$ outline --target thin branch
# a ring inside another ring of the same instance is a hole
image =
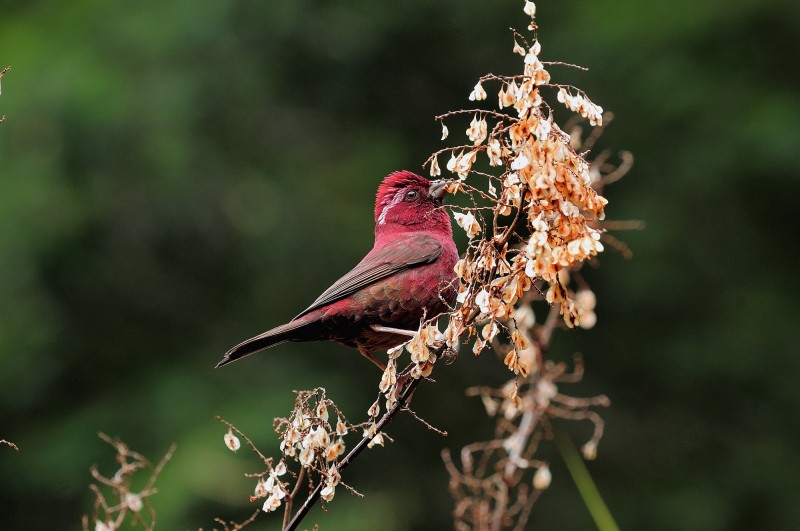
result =
[[[441,436],[445,438],[448,434],[446,431],[438,429],[422,418],[414,411],[408,407],[404,407],[403,411],[408,413],[416,420],[422,424],[430,430],[435,432]]]
[[[19,448],[13,443],[4,439],[2,439],[1,441],[0,439],[0,444],[4,444],[9,446],[12,447],[15,451],[19,451]]]
[[[441,121],[451,116],[467,114],[480,114],[494,117],[500,120],[513,120],[513,117],[505,113],[483,109],[461,109],[452,111],[439,115],[434,118],[435,121]]]
[[[234,521],[226,522],[220,518],[214,518],[215,522],[222,524],[225,531],[237,531],[245,527],[255,521],[261,512],[261,509],[259,508],[246,520],[240,523],[232,522]],[[229,524],[233,525],[233,527],[229,527]]]
[[[627,151],[621,151],[619,154],[622,161],[616,169],[603,177],[603,184],[606,185],[610,184],[619,180],[629,172],[633,165],[634,158],[631,152]]]
[[[500,238],[495,240],[495,246],[499,251],[506,244],[511,236],[515,231],[518,224],[522,217],[524,208],[520,205],[512,222],[506,229]],[[528,190],[528,185],[522,185],[520,192],[520,196],[524,198]]]
[[[588,67],[584,67],[579,65],[558,61],[542,61],[542,65],[563,66],[567,66],[565,67],[574,68],[583,71],[589,71]]]
[[[153,485],[163,469],[166,464],[172,457],[176,450],[177,446],[174,442],[170,447],[165,455],[161,459],[158,464],[155,468],[144,489],[146,491],[152,490]]]
[[[0,70],[0,79],[9,71],[10,71],[12,67],[8,66]],[[0,444],[4,443],[16,448],[16,446],[9,442],[1,439]],[[6,120],[6,116],[4,113],[0,118],[0,123],[4,122]],[[2,88],[0,84],[0,95],[2,92]]]
[[[305,467],[302,467],[298,475],[295,486],[291,493],[287,498],[285,502],[284,517],[282,526],[285,530],[291,518],[293,502],[299,492],[305,473]]]
[[[273,460],[265,456],[246,435],[233,425],[233,424],[219,416],[216,416],[215,419],[224,424],[241,436],[249,446],[253,452],[257,454],[264,464],[266,464],[271,467]]]

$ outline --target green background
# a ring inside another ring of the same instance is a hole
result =
[[[20,453],[0,446],[0,526],[6,529],[74,529],[91,506],[89,465],[113,472],[112,451],[95,433],[116,435],[155,460],[175,441],[179,448],[157,483],[160,493],[153,499],[160,529],[209,529],[215,516],[244,520],[253,483],[241,473],[260,469],[254,456],[226,451],[215,415],[223,415],[275,455],[271,418],[289,412],[294,390],[322,385],[351,418],[362,418],[374,398],[378,375],[357,353],[334,344],[286,345],[218,371],[212,367],[230,345],[291,317],[357,261],[371,245],[373,194],[381,177],[394,169],[416,169],[441,143],[433,116],[471,104],[466,98],[480,74],[518,72],[508,27],[526,27],[518,1],[226,1],[120,2],[0,1],[0,66],[14,66],[2,82],[0,156],[0,436],[19,444]],[[797,246],[800,128],[800,9],[792,1],[579,1],[538,3],[542,58],[587,65],[588,73],[553,67],[554,79],[576,83],[616,117],[601,145],[635,153],[634,171],[607,190],[609,219],[644,219],[645,231],[618,234],[636,253],[632,261],[608,251],[588,276],[598,296],[599,323],[593,330],[556,335],[553,356],[566,359],[577,350],[585,355],[588,377],[571,394],[607,393],[613,400],[598,458],[587,466],[622,529],[800,529],[800,410]],[[389,429],[398,443],[366,453],[345,475],[366,499],[339,492],[327,513],[312,513],[323,529],[448,529],[452,506],[439,450],[490,437],[491,429],[478,400],[462,395],[467,385],[500,383],[508,374],[491,352],[476,358],[465,351],[455,364],[437,369],[437,384],[420,386],[414,404],[421,416],[451,434],[444,439],[405,416]],[[592,521],[556,452],[549,450],[555,481],[536,507],[531,529],[592,529]],[[571,432],[578,444],[589,437],[590,426],[578,425]],[[279,528],[278,516],[260,518],[254,528]],[[451,140],[461,141],[461,127],[451,127]]]

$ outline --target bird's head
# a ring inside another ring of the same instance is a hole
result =
[[[443,197],[446,193],[444,181],[432,181],[408,171],[398,171],[390,174],[385,178],[379,187],[376,198],[375,212],[376,234],[386,230],[402,228],[415,229],[423,229],[452,234],[450,220],[447,214],[441,206]]]

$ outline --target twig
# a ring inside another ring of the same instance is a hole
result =
[[[0,79],[9,71],[10,71],[12,67],[11,66],[7,66],[0,71]],[[16,446],[9,442],[1,439],[0,444],[4,443],[14,447],[15,448],[17,447]],[[4,113],[0,118],[0,123],[4,122],[6,120],[6,116]],[[2,92],[2,88],[0,84],[0,95]]]
[[[494,117],[499,120],[514,119],[507,114],[500,112],[483,109],[459,109],[461,110],[450,111],[441,115],[434,117],[434,121],[441,121],[451,116],[467,114],[481,114]]]
[[[259,456],[263,463],[271,467],[273,460],[265,456],[246,435],[233,425],[233,424],[219,416],[216,416],[215,419],[224,424],[241,436],[254,453]]]
[[[441,436],[445,438],[448,434],[446,431],[438,429],[422,418],[414,411],[406,406],[402,411],[409,413],[414,419],[418,421],[425,426],[430,430],[435,432]]]
[[[287,498],[285,502],[284,517],[282,527],[285,529],[287,526],[291,517],[293,502],[298,494],[304,478],[306,467],[302,467],[298,475],[295,486],[290,494]]]
[[[166,464],[172,457],[177,447],[177,446],[174,442],[170,447],[165,455],[161,459],[155,468],[144,489],[142,490],[148,491],[152,489],[153,485],[160,474],[162,470]]]
[[[506,228],[504,232],[500,237],[495,239],[495,246],[498,250],[503,248],[503,247],[508,241],[512,234],[514,233],[519,222],[522,217],[524,209],[520,206],[517,210],[516,214],[511,224]],[[521,197],[525,197],[528,187],[526,184],[521,187],[520,193]]]
[[[570,68],[574,68],[585,72],[590,70],[585,67],[565,62],[559,61],[542,61],[542,64],[546,65],[561,66],[565,66]]]
[[[616,169],[603,177],[603,184],[606,185],[610,184],[619,180],[629,172],[633,165],[634,159],[633,155],[628,151],[621,151],[619,155],[622,161]]]
[[[141,525],[144,529],[151,530],[156,526],[156,514],[148,499],[158,491],[153,486],[164,467],[174,454],[177,445],[172,445],[153,470],[144,487],[137,491],[132,489],[133,477],[140,470],[153,466],[143,455],[131,450],[120,438],[113,438],[101,432],[97,435],[116,450],[116,458],[119,468],[111,477],[104,477],[95,464],[89,470],[96,482],[88,487],[96,494],[92,522],[118,528],[122,525],[128,514],[132,514],[131,525]],[[101,488],[106,487],[110,489],[117,503],[111,506]],[[83,528],[88,530],[89,515],[83,517]]]
[[[259,508],[246,520],[241,523],[232,522],[226,522],[220,518],[214,518],[215,522],[222,524],[225,531],[237,531],[252,523],[258,517],[262,510]],[[229,527],[229,523],[233,525],[233,527]]]

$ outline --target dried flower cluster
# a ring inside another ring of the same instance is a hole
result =
[[[386,399],[386,411],[390,410],[396,405],[396,399],[401,393],[409,378],[414,379],[427,378],[431,374],[434,364],[446,343],[445,337],[433,323],[429,321],[423,323],[418,331],[405,343],[388,350],[389,361],[380,381],[379,389]],[[409,353],[411,362],[399,379],[397,375],[397,361],[404,350]],[[377,401],[373,406],[375,410],[370,409],[370,416],[374,420],[379,412],[379,405]]]
[[[275,419],[276,430],[281,436],[280,449],[284,456],[295,459],[305,470],[317,472],[324,484],[323,499],[331,502],[340,479],[337,466],[337,460],[345,450],[344,436],[355,427],[349,423],[333,402],[325,397],[325,390],[321,388],[310,391],[298,391],[294,409],[289,418]],[[331,407],[337,414],[336,424],[331,424],[328,411]]]
[[[369,408],[370,421],[359,424],[351,424],[338,407],[328,398],[323,387],[308,391],[297,391],[293,410],[287,418],[276,418],[273,423],[280,438],[281,457],[278,461],[264,456],[246,436],[228,421],[218,419],[229,427],[223,438],[226,447],[235,452],[241,448],[240,436],[260,458],[265,467],[265,471],[247,475],[257,480],[250,501],[261,503],[260,511],[272,512],[284,505],[284,527],[292,515],[293,503],[304,485],[311,491],[319,487],[319,496],[326,502],[332,501],[340,483],[353,492],[355,491],[341,482],[340,465],[346,446],[344,438],[349,434],[362,430],[365,437],[370,437],[370,447],[375,444],[383,445],[383,437],[376,428],[375,419],[378,415],[378,401]],[[241,524],[229,523],[218,520],[227,529],[239,529],[254,519],[259,510],[246,522]],[[335,416],[335,423],[331,415],[331,410]]]
[[[536,37],[535,4],[525,1],[523,10],[531,19],[532,42],[515,32],[513,52],[522,56],[522,74],[509,76],[488,75],[481,77],[469,96],[470,101],[487,100],[486,84],[498,83],[498,110],[457,110],[436,118],[443,123],[443,139],[448,137],[444,119],[472,117],[465,134],[470,143],[437,151],[427,161],[432,176],[441,175],[438,157],[450,155],[445,168],[454,175],[451,192],[465,192],[473,205],[455,214],[455,220],[471,240],[466,254],[455,267],[460,281],[458,301],[444,333],[447,345],[455,348],[460,338],[472,338],[475,355],[490,346],[514,375],[501,389],[473,388],[467,393],[482,398],[487,414],[496,420],[494,436],[490,441],[472,443],[461,450],[458,466],[447,451],[443,455],[451,479],[450,489],[455,501],[454,518],[456,529],[525,529],[535,501],[553,479],[548,463],[534,459],[540,442],[553,437],[553,419],[588,420],[595,426],[592,437],[581,447],[585,460],[595,458],[604,423],[593,407],[607,407],[608,397],[577,398],[562,393],[559,384],[581,380],[584,364],[577,358],[573,373],[565,365],[545,359],[554,330],[560,326],[590,328],[597,322],[595,295],[579,272],[582,264],[604,250],[601,237],[618,247],[620,243],[603,233],[606,199],[601,195],[604,185],[620,178],[630,168],[631,156],[623,154],[620,166],[609,165],[605,152],[591,161],[584,158],[611,116],[575,87],[553,84],[547,66],[557,64],[540,61],[541,45]],[[596,128],[585,141],[575,119],[562,129],[545,99],[551,96]],[[544,308],[543,319],[537,320],[533,306]]]
[[[273,423],[280,438],[281,457],[276,466],[274,459],[265,457],[247,437],[232,424],[218,417],[229,428],[222,438],[226,447],[235,452],[241,448],[240,436],[266,467],[265,471],[247,476],[256,478],[255,492],[250,501],[264,499],[261,508],[243,523],[217,521],[226,531],[238,530],[253,522],[260,512],[272,512],[284,505],[284,529],[295,529],[318,497],[327,502],[333,501],[337,486],[341,485],[356,495],[361,494],[341,481],[341,472],[364,449],[378,445],[383,446],[388,436],[381,430],[402,408],[431,429],[435,429],[420,418],[408,408],[408,401],[416,385],[429,374],[445,343],[443,335],[433,325],[425,325],[406,343],[389,351],[389,361],[380,381],[378,398],[367,410],[368,420],[358,424],[350,423],[335,403],[326,397],[324,387],[308,391],[296,391],[295,405],[288,418],[276,418]],[[397,360],[404,349],[411,353],[411,363],[401,375],[397,374]],[[344,437],[361,432],[361,439],[346,456],[342,456],[346,448]],[[293,502],[297,500],[305,481],[308,489],[308,495],[303,505],[294,513]],[[337,415],[335,425],[329,414],[330,409]],[[287,463],[297,465],[298,472],[294,472]],[[382,414],[381,406],[382,398],[387,403]]]
[[[540,59],[541,45],[536,39],[529,45],[519,33],[514,35],[514,52],[523,56],[523,74],[511,76],[487,75],[481,78],[469,96],[469,100],[486,100],[485,82],[497,82],[500,86],[497,97],[500,112],[488,110],[460,110],[438,117],[441,121],[457,114],[473,115],[466,134],[471,144],[441,149],[428,160],[431,175],[441,175],[438,158],[443,152],[450,155],[446,168],[457,177],[451,187],[452,192],[464,191],[473,196],[477,193],[490,202],[492,232],[477,240],[485,224],[478,208],[454,215],[471,240],[469,251],[455,268],[460,279],[459,310],[453,314],[447,334],[450,339],[466,332],[476,335],[470,323],[486,319],[490,321],[475,345],[474,352],[478,354],[497,331],[496,321],[514,319],[517,301],[540,280],[544,281],[547,303],[558,305],[567,325],[572,327],[581,323],[584,308],[566,291],[558,273],[602,252],[601,234],[595,221],[603,219],[607,200],[596,191],[590,165],[574,148],[572,138],[554,121],[552,111],[543,98],[542,90],[555,89],[558,100],[596,125],[603,124],[602,109],[593,103],[578,89],[551,84],[551,76]],[[470,173],[488,177],[488,191],[483,194],[465,182]],[[484,153],[489,167],[501,167],[503,171],[496,177],[472,169]],[[507,364],[517,373],[531,370],[512,355]],[[535,6],[527,1],[524,12],[534,14]],[[527,342],[521,337],[516,347],[523,352]]]
[[[83,517],[82,528],[88,531],[92,523],[94,531],[114,531],[122,527],[128,514],[133,515],[129,522],[133,526],[140,526],[144,529],[151,530],[155,528],[155,513],[148,498],[157,492],[153,486],[164,466],[170,460],[175,449],[174,444],[155,467],[139,453],[132,451],[120,439],[113,439],[101,432],[98,436],[116,449],[116,458],[119,468],[111,477],[103,476],[96,466],[92,466],[91,473],[97,483],[91,484],[90,489],[95,493],[95,505],[93,515]],[[149,468],[154,468],[143,489],[137,490],[132,489],[133,479],[137,472]],[[104,491],[110,490],[114,502],[110,502]]]
[[[500,389],[485,387],[467,389],[468,395],[481,397],[488,416],[496,419],[494,438],[488,441],[476,442],[462,448],[458,465],[447,450],[443,451],[443,458],[450,476],[449,488],[455,500],[454,517],[456,530],[515,528],[525,529],[534,504],[543,490],[550,486],[552,474],[547,463],[535,458],[541,442],[553,437],[553,421],[557,419],[590,421],[594,427],[592,436],[581,448],[584,458],[590,460],[595,458],[604,425],[601,416],[591,408],[608,406],[610,402],[604,395],[586,398],[576,398],[560,392],[559,384],[578,382],[583,376],[583,365],[580,358],[576,358],[574,371],[568,373],[566,364],[546,361],[537,378],[527,378],[519,382],[513,379]],[[553,326],[557,319],[551,319],[544,327]]]

